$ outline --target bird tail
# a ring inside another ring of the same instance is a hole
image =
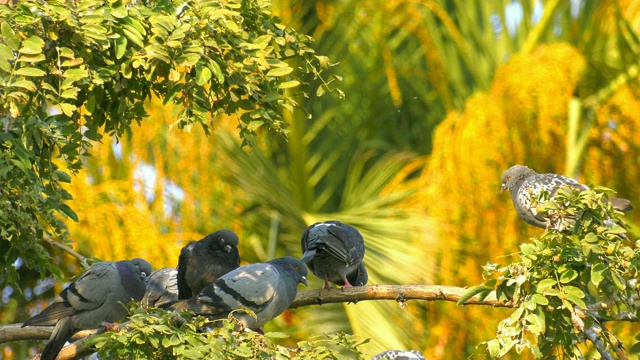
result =
[[[618,210],[622,212],[627,212],[633,209],[631,205],[630,200],[622,198],[617,198],[613,197],[608,199],[608,200],[616,210]]]
[[[179,311],[183,311],[189,309],[190,301],[191,300],[179,300],[177,301],[171,302],[169,306],[164,307],[171,310]]]
[[[74,332],[74,327],[71,318],[67,317],[60,320],[56,325],[51,336],[49,341],[45,347],[41,355],[40,360],[55,360],[61,350],[66,342],[70,339]]]
[[[316,253],[316,248],[308,248],[304,253],[302,259],[301,257],[301,262],[306,263],[312,260],[314,257]]]

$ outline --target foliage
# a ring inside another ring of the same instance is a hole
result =
[[[603,188],[581,191],[565,187],[559,189],[552,202],[547,200],[548,194],[542,193],[538,208],[544,216],[555,220],[555,225],[533,240],[520,246],[520,260],[500,269],[495,263],[484,266],[485,274],[494,277],[482,286],[470,289],[462,299],[467,298],[477,293],[484,294],[495,289],[498,299],[512,302],[516,309],[499,324],[496,338],[482,344],[480,348],[494,358],[504,356],[513,349],[519,354],[528,349],[538,358],[547,358],[551,356],[567,358],[581,358],[584,354],[578,345],[594,334],[590,341],[600,341],[608,351],[616,352],[623,348],[621,342],[604,325],[604,321],[621,319],[630,316],[636,319],[640,314],[633,302],[633,298],[638,290],[637,278],[640,274],[640,251],[632,246],[626,235],[628,227],[620,215],[605,199],[610,190]]]
[[[177,106],[175,125],[186,130],[197,123],[209,132],[213,124],[212,117],[221,113],[237,115],[240,135],[253,134],[260,126],[284,135],[286,131],[281,113],[284,109],[291,111],[299,105],[289,93],[312,79],[319,79],[326,91],[330,82],[320,78],[320,72],[331,64],[308,47],[311,38],[281,24],[270,12],[268,0],[241,0],[177,3],[170,1],[111,1],[83,0],[69,3],[62,1],[23,1],[13,8],[1,5],[0,78],[0,110],[1,190],[0,201],[16,205],[5,208],[0,217],[2,228],[0,248],[4,249],[3,265],[8,271],[1,276],[0,283],[15,283],[19,277],[10,265],[20,257],[30,267],[40,266],[42,276],[52,273],[60,275],[46,259],[48,252],[40,243],[44,236],[65,241],[67,233],[57,214],[78,222],[78,216],[65,202],[72,197],[59,184],[71,180],[68,172],[77,172],[82,166],[82,156],[86,155],[92,141],[100,141],[104,134],[120,137],[131,132],[132,123],[140,123],[147,115],[143,105],[153,94]]]
[[[282,333],[268,332],[263,335],[253,331],[237,331],[235,319],[231,316],[227,319],[212,321],[187,311],[178,313],[134,305],[130,321],[117,332],[109,332],[93,337],[90,341],[98,350],[98,354],[102,358],[155,359],[252,359],[258,358],[281,359],[364,359],[359,347],[369,340],[359,341],[354,336],[343,334],[320,336],[313,340],[299,342],[297,348],[291,349],[277,345],[275,341],[289,337]]]

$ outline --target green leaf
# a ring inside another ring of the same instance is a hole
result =
[[[61,109],[66,116],[72,116],[73,114],[77,109],[78,108],[74,105],[66,103],[60,103],[59,105]]]
[[[283,82],[278,85],[278,89],[286,89],[295,87],[299,85],[301,83],[297,80],[291,80],[289,81]]]
[[[628,350],[629,354],[636,354],[640,353],[640,342],[638,342],[631,346],[632,347]]]
[[[274,68],[268,71],[266,75],[268,77],[275,77],[287,75],[293,71],[293,68],[292,68],[288,66],[284,67]]]
[[[579,274],[575,271],[571,269],[561,274],[560,278],[560,282],[564,284],[566,284],[570,282],[575,279],[578,275]]]
[[[584,237],[584,241],[588,243],[597,243],[599,240],[598,236],[594,233],[592,232],[590,232]]]
[[[41,77],[47,75],[45,74],[47,73],[40,69],[31,67],[24,67],[16,70],[15,73],[16,75],[20,75],[34,77]]]
[[[544,279],[538,283],[537,288],[537,292],[540,293],[545,290],[553,287],[557,284],[556,280],[552,279]]]
[[[121,19],[127,17],[128,13],[126,7],[124,6],[120,6],[111,9],[111,15],[117,18]]]
[[[127,46],[127,38],[124,36],[120,35],[119,37],[114,40],[115,48],[115,53],[116,59],[121,59],[124,54],[125,54]]]
[[[41,62],[47,59],[46,58],[43,53],[41,53],[35,55],[21,54],[17,60],[18,62],[22,62],[31,63],[31,64]]]
[[[612,279],[615,286],[620,290],[625,290],[626,288],[625,282],[623,278],[618,274],[617,273],[613,273]]]
[[[131,31],[133,29],[123,28],[122,31],[123,33],[126,37],[128,39],[136,45],[140,47],[144,47],[143,39],[141,34],[139,32]]]
[[[199,63],[196,67],[196,84],[200,86],[202,86],[208,82],[212,77],[212,73],[210,69],[207,67],[200,64]]]
[[[478,285],[467,289],[463,292],[460,298],[457,303],[457,305],[464,305],[464,303],[476,295],[485,292],[489,291],[492,289],[488,289],[483,285]]]
[[[64,204],[60,204],[59,209],[58,207],[59,212],[65,215],[73,220],[73,221],[77,222],[80,220],[79,219],[77,215],[68,205]]]
[[[605,271],[607,271],[607,267],[605,264],[601,263],[597,263],[591,267],[591,273],[590,271],[591,278],[591,282],[597,287],[600,283],[605,277]]]
[[[549,301],[548,300],[544,295],[537,293],[535,294],[533,294],[533,300],[536,304],[543,305],[548,305]]]
[[[35,92],[37,89],[36,85],[31,81],[27,80],[20,80],[10,84],[9,86],[18,87],[31,91]]]
[[[574,286],[568,285],[570,286],[567,286],[563,287],[563,292],[564,290],[565,294],[571,294],[576,296],[580,298],[584,298],[585,294],[582,290]]]
[[[537,308],[536,311],[530,313],[525,316],[525,320],[529,323],[528,329],[533,333],[537,335],[542,334],[545,329],[545,317],[544,312]]]
[[[58,181],[69,183],[71,182],[71,175],[67,174],[67,173],[61,170],[56,170],[56,176],[58,179]]]
[[[170,88],[164,98],[163,103],[165,105],[170,102],[173,101],[177,94],[181,92],[184,87],[184,83],[178,83],[176,84]]]
[[[193,66],[200,60],[201,56],[200,54],[192,53],[185,53],[187,54],[183,54],[176,59],[176,63],[180,66]]]
[[[273,339],[282,339],[289,338],[290,336],[286,334],[279,332],[268,332],[264,334],[265,337]]]
[[[500,352],[500,343],[498,339],[493,339],[487,342],[487,348],[489,352],[490,357],[493,358],[497,358]]]
[[[584,301],[579,297],[574,294],[566,294],[566,299],[583,309],[586,309],[586,305]]]
[[[64,90],[60,96],[63,98],[70,99],[77,99],[77,93],[78,93],[80,89],[76,88],[72,88]]]
[[[1,28],[1,34],[2,32],[3,39],[6,44],[12,50],[18,50],[20,46],[20,40],[11,27],[7,21],[3,21]]]
[[[15,60],[15,56],[13,50],[12,50],[7,46],[1,43],[0,44],[0,59],[4,59],[8,61],[12,61]]]
[[[44,41],[40,38],[36,36],[31,36],[25,40],[22,44],[22,46],[19,50],[20,53],[33,55],[41,53],[44,46]]]
[[[223,73],[218,63],[212,60],[212,61],[207,62],[210,69],[215,75],[217,79],[219,84],[225,83],[224,82],[225,78]]]

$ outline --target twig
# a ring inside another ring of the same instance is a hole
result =
[[[49,237],[46,236],[42,238],[53,246],[57,247],[66,252],[72,256],[78,259],[81,264],[85,269],[89,267],[90,265],[90,259],[82,255],[74,250],[70,247],[59,242]]]

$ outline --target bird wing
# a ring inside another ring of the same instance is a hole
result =
[[[97,263],[92,266],[77,280],[73,282],[58,295],[50,305],[41,312],[26,321],[22,326],[35,325],[43,326],[46,325],[52,325],[59,320],[76,314],[80,312],[92,310],[101,306],[105,301],[112,288],[108,283],[114,281],[119,281],[117,273],[112,263]]]
[[[342,261],[349,266],[354,265],[362,261],[364,254],[364,245],[358,236],[351,231],[351,229],[334,225],[327,228],[327,232],[331,235],[323,237],[322,241],[325,245],[324,249],[333,256]]]
[[[266,307],[274,298],[276,294],[276,289],[279,279],[278,271],[271,264],[259,263],[244,266],[233,271],[220,278],[210,285],[204,288],[198,297],[188,308],[199,314],[214,316],[218,315],[226,316],[230,311],[244,307],[248,308],[257,313]]]
[[[155,271],[146,279],[146,289],[144,297],[142,301],[145,304],[149,306],[162,307],[178,299],[177,270],[174,268],[164,268]]]
[[[183,247],[179,256],[178,266],[177,281],[179,299],[187,299],[192,297],[193,295],[190,288],[187,286],[186,276],[190,258],[194,247],[197,242],[191,242]]]

